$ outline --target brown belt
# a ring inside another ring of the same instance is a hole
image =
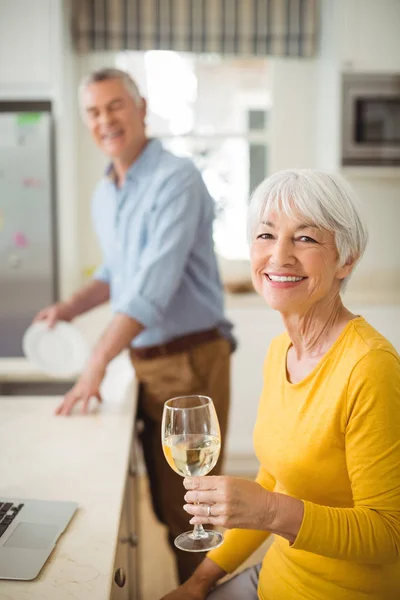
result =
[[[163,344],[149,347],[137,348],[131,348],[131,354],[133,358],[144,359],[149,359],[183,352],[197,345],[204,343],[220,338],[221,336],[219,329],[216,328],[208,330],[193,333],[177,338]]]

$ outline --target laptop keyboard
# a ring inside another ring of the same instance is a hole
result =
[[[15,504],[8,502],[4,502],[0,500],[0,537],[3,535],[24,505],[25,504]]]

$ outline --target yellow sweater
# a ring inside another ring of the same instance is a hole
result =
[[[291,546],[284,538],[277,536],[264,559],[260,575],[258,595],[261,600],[400,600],[400,358],[390,343],[359,316],[351,321],[315,369],[301,382],[294,384],[288,382],[286,372],[286,354],[291,342],[286,333],[272,341],[264,366],[264,382],[254,434],[255,451],[261,466],[257,480],[263,487],[302,499],[305,507],[304,518],[295,543]],[[269,535],[267,531],[234,530],[226,532],[224,545],[207,555],[227,572],[233,572]]]

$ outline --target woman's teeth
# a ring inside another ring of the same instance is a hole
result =
[[[304,277],[286,276],[282,276],[268,275],[268,277],[271,281],[280,282],[296,282],[300,281],[305,278]]]

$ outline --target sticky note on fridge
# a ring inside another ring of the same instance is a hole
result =
[[[18,125],[35,125],[39,123],[41,119],[41,114],[37,112],[25,112],[17,114],[17,119]]]
[[[24,248],[28,246],[28,239],[26,235],[22,232],[16,232],[13,237],[13,241],[15,246],[19,248]]]

